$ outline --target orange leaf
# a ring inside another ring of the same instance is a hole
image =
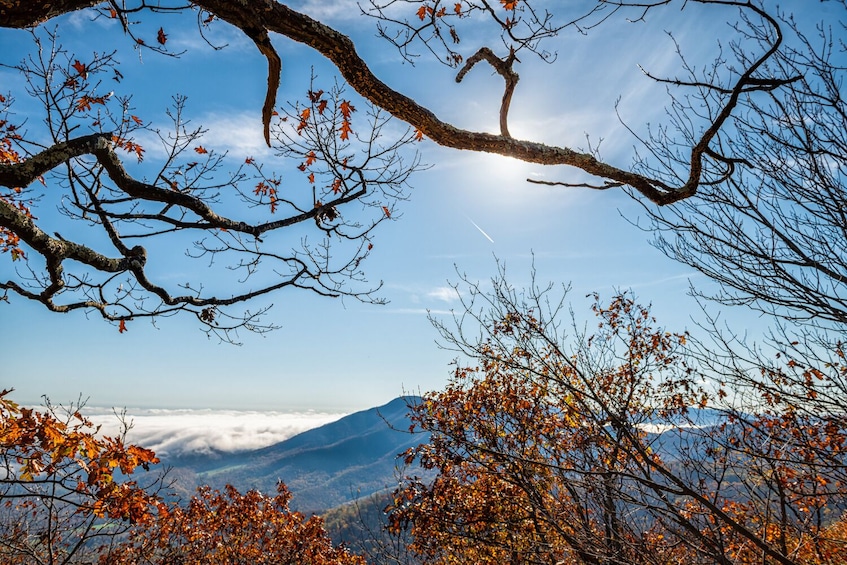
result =
[[[457,2],[454,6],[454,10],[457,15],[461,15],[462,11],[462,7],[461,3]]]
[[[313,184],[314,184],[315,180],[314,173],[310,173],[308,177],[309,182]]]
[[[76,59],[72,66],[83,79],[87,79],[87,69],[86,65],[77,60]]]
[[[306,155],[306,159],[305,163],[307,167],[313,164],[316,160],[316,156],[314,152],[315,151],[311,151]]]
[[[351,113],[355,111],[355,107],[350,104],[349,101],[343,100],[340,105],[340,110],[345,120],[349,120]]]
[[[432,8],[428,6],[424,5],[422,5],[417,11],[416,13],[422,22],[423,21],[428,13],[432,14]]]
[[[519,0],[500,0],[505,9],[510,11],[514,11],[517,5]]]
[[[137,116],[133,115],[130,115],[131,118],[136,124],[141,125],[143,124],[142,120]]]
[[[164,45],[166,45],[165,44],[167,40],[167,35],[164,33],[163,28],[160,27],[157,34],[157,40],[159,44]]]
[[[119,333],[123,333],[127,331],[125,320],[121,319],[119,323]]]
[[[387,206],[382,206],[382,208],[387,218],[391,219],[391,213]]]
[[[424,137],[423,133],[420,129],[416,128],[415,131],[415,136],[414,136],[416,141],[422,141]]]
[[[208,152],[202,145],[195,148],[194,147],[194,151],[199,154],[207,154]]]
[[[332,185],[332,189],[333,193],[337,194],[341,192],[341,186],[342,182],[340,178],[335,178]]]

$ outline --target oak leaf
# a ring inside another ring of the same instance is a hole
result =
[[[81,62],[77,58],[72,65],[72,67],[83,79],[87,79],[87,66]]]

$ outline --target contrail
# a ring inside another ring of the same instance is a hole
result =
[[[478,225],[469,217],[466,214],[466,218],[478,229],[480,233],[492,243],[494,243],[494,240]]]

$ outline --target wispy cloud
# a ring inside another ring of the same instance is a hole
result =
[[[191,126],[200,126],[206,132],[195,144],[220,153],[228,152],[230,157],[241,163],[247,157],[253,157],[260,160],[267,160],[273,156],[273,151],[265,143],[262,132],[261,118],[258,111],[242,111],[225,114],[205,114],[192,118]],[[134,134],[133,140],[146,149],[145,157],[163,158],[170,152],[155,131],[141,130]],[[161,133],[166,139],[169,132],[164,128]]]
[[[454,310],[437,309],[415,308],[392,308],[383,310],[381,311],[387,314],[401,314],[424,315],[452,315]]]
[[[460,298],[459,294],[457,290],[450,286],[440,286],[426,293],[427,297],[446,302],[454,302]]]
[[[295,4],[295,9],[307,14],[320,21],[335,20],[361,19],[361,12],[359,8],[351,5],[349,1],[329,0],[304,0]]]
[[[264,412],[256,411],[172,409],[128,409],[126,419],[133,424],[128,434],[128,441],[153,450],[160,456],[172,456],[206,454],[214,452],[235,452],[258,449],[283,441],[298,434],[341,418],[345,414],[313,412]],[[119,421],[115,414],[109,409],[85,408],[85,414],[95,425],[101,425],[101,433],[114,436],[119,430]]]
[[[219,152],[228,151],[234,156],[250,156],[258,158],[271,156],[272,152],[265,143],[262,132],[261,120],[258,111],[244,111],[236,113],[230,113],[225,115],[215,114],[210,114],[200,117],[198,121],[207,131],[202,140],[204,145],[214,149]]]

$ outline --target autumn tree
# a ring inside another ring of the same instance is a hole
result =
[[[370,136],[350,136],[356,108],[345,98],[343,86],[310,89],[304,103],[275,121],[274,136],[283,140],[284,159],[294,167],[304,186],[301,193],[281,187],[281,177],[247,155],[230,170],[223,170],[227,157],[201,145],[202,128],[191,126],[185,117],[185,97],[176,97],[169,113],[170,131],[157,130],[134,112],[131,97],[102,92],[121,75],[113,53],[96,53],[84,61],[66,52],[53,32],[32,32],[36,53],[15,67],[27,81],[27,95],[36,98],[45,109],[47,144],[13,124],[11,97],[4,98],[8,119],[2,120],[3,174],[7,191],[2,194],[4,247],[15,265],[15,275],[1,284],[4,290],[39,302],[52,311],[94,310],[126,332],[128,321],[190,311],[211,334],[233,341],[232,331],[241,328],[262,332],[274,325],[259,322],[266,308],[230,313],[230,307],[287,287],[305,289],[326,296],[348,295],[364,300],[375,300],[359,266],[371,250],[371,231],[389,217],[397,199],[403,197],[406,179],[417,163],[405,163],[396,150],[411,138],[408,132],[386,146],[379,137],[385,114],[375,110],[358,121]],[[197,280],[173,284],[147,264],[147,243],[188,247],[187,257],[219,265],[215,276],[230,283]],[[52,234],[41,227],[35,215],[41,191],[55,187],[67,195],[56,202],[66,220],[100,227],[102,238],[96,245],[71,241],[65,223]],[[142,130],[154,136],[167,157],[155,166],[152,181],[133,178],[124,160],[143,162],[147,149],[135,138]],[[314,239],[295,237],[293,246],[287,251],[272,234],[306,222],[312,226]],[[361,215],[341,213],[353,204],[364,211]],[[232,211],[232,218],[215,211],[218,204]],[[93,131],[71,139],[70,131]],[[199,234],[194,242],[185,239],[184,233]],[[258,270],[260,265],[273,271],[271,277]],[[41,265],[32,254],[47,262]]]
[[[158,460],[152,451],[125,442],[122,434],[114,437],[104,436],[79,411],[79,405],[63,410],[48,404],[44,411],[22,407],[9,399],[9,389],[0,392],[0,558],[6,564],[67,564],[96,560],[98,555],[108,555],[115,542],[134,525],[146,522],[162,505],[158,493],[163,486],[161,473],[138,478],[140,470],[148,471]]]
[[[333,547],[323,528],[323,521],[317,515],[306,519],[302,514],[289,510],[290,493],[281,482],[275,496],[270,496],[251,490],[243,494],[230,485],[220,492],[203,486],[185,506],[176,505],[157,514],[156,518],[134,529],[126,542],[115,552],[102,560],[103,564],[160,565],[175,563],[212,564],[325,565],[364,565],[365,561],[342,547]]]
[[[847,425],[843,412],[813,402],[831,392],[846,370],[843,362],[820,366],[780,357],[763,366],[734,355],[732,367],[684,334],[665,331],[628,295],[618,295],[605,305],[595,298],[596,327],[592,330],[581,324],[561,319],[565,302],[548,287],[516,291],[500,273],[489,294],[473,283],[464,288],[465,309],[454,325],[438,324],[445,346],[456,348],[461,360],[446,390],[429,394],[411,413],[418,428],[432,433],[430,440],[405,455],[438,474],[433,482],[409,475],[397,491],[389,510],[395,532],[409,530],[414,538],[412,547],[427,563],[832,563],[844,559],[844,540],[838,533],[845,492],[844,459]],[[775,393],[794,387],[794,395]]]
[[[68,0],[59,2],[0,2],[0,27],[27,28],[82,9],[82,16],[119,21],[130,43],[152,55],[177,55],[168,44],[168,14],[196,11],[201,35],[209,25],[231,25],[249,38],[268,65],[266,98],[255,127],[282,155],[281,165],[295,173],[296,183],[245,155],[229,160],[201,143],[201,130],[185,123],[181,98],[174,103],[169,134],[150,117],[134,114],[129,92],[110,96],[103,79],[122,76],[107,49],[89,58],[67,53],[43,31],[35,31],[41,54],[16,65],[30,85],[29,92],[2,93],[6,113],[0,126],[0,237],[17,270],[0,282],[5,292],[37,301],[54,311],[93,310],[125,330],[129,320],[187,311],[195,314],[202,325],[225,338],[238,327],[261,331],[273,324],[259,321],[263,310],[232,311],[233,307],[284,288],[305,288],[320,294],[373,299],[360,266],[372,248],[372,228],[392,215],[396,200],[404,196],[408,176],[418,165],[414,155],[402,158],[402,148],[423,137],[446,147],[505,155],[541,165],[566,165],[595,180],[553,183],[601,189],[624,187],[659,206],[689,199],[707,186],[719,191],[735,179],[741,160],[724,140],[726,131],[738,132],[754,100],[788,97],[803,76],[779,61],[792,57],[797,31],[788,15],[755,2],[712,0],[679,3],[685,16],[696,8],[735,24],[724,29],[731,51],[716,46],[708,75],[696,79],[647,77],[669,86],[672,118],[667,128],[672,154],[654,153],[655,159],[632,167],[603,160],[593,143],[585,150],[513,138],[508,118],[518,87],[520,61],[533,57],[556,65],[557,41],[569,32],[586,33],[602,41],[606,22],[619,16],[637,23],[677,2],[590,2],[553,8],[533,0],[502,1],[370,0],[355,7],[376,23],[378,33],[409,62],[425,55],[440,60],[459,82],[477,65],[490,66],[505,84],[495,133],[467,130],[450,123],[377,77],[346,35],[277,0],[171,2]],[[194,279],[174,288],[158,278],[150,264],[156,244],[184,246],[181,233],[197,244],[190,252],[234,269],[251,283],[236,292]],[[282,63],[277,44],[288,41],[303,44],[335,66],[344,82],[303,84],[303,98],[286,106],[276,103]],[[79,224],[95,228],[99,241],[50,228],[35,210],[42,193]],[[21,96],[39,99],[47,121],[14,114],[12,103]],[[152,164],[138,134],[156,131],[167,156]],[[144,158],[151,175],[136,175],[129,163]],[[398,132],[384,127],[389,115],[409,124]],[[279,245],[275,234],[299,234]],[[304,228],[313,239],[301,239]]]

